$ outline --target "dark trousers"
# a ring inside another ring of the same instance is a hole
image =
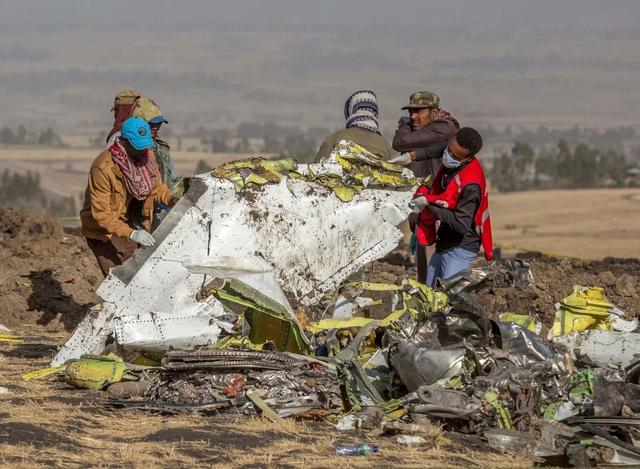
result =
[[[120,265],[128,259],[132,257],[138,244],[126,238],[112,236],[109,241],[104,241],[88,238],[86,240],[89,247],[97,259],[99,266],[104,276],[107,276],[111,268]]]
[[[426,284],[427,274],[428,259],[427,250],[427,246],[417,243],[416,248],[416,254],[417,280],[421,283]]]
[[[429,246],[421,245],[417,242],[416,248],[416,252],[415,256],[417,272],[417,280],[422,283],[426,285],[429,260],[435,253],[435,245]]]

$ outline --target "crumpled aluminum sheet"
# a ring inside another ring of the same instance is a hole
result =
[[[637,467],[640,463],[640,448],[618,438],[604,429],[607,428],[607,422],[603,422],[601,418],[575,418],[572,426],[557,422],[542,422],[540,430],[540,437],[536,443],[533,454],[538,457],[547,458],[555,464],[559,456],[565,456],[569,463],[575,462],[575,455],[579,454],[586,459],[582,464],[591,464],[595,467],[603,466],[607,467],[616,466],[630,466]],[[607,419],[620,430],[626,426],[629,418]],[[587,436],[593,441],[588,447],[580,442]],[[637,423],[638,419],[632,418],[632,424]]]
[[[84,319],[52,361],[54,366],[85,354],[100,354],[108,337],[114,335],[119,346],[156,350],[178,347],[192,347],[214,343],[219,336],[224,309],[214,297],[198,302],[197,295],[201,288],[214,277],[224,275],[244,282],[283,305],[293,320],[298,321],[287,298],[292,298],[302,304],[313,304],[327,293],[332,293],[347,278],[370,262],[384,256],[397,246],[402,234],[396,227],[410,212],[406,201],[412,190],[401,191],[365,189],[350,202],[341,202],[332,191],[312,182],[284,177],[280,183],[261,186],[238,194],[230,181],[213,178],[209,173],[192,178],[189,190],[165,218],[153,234],[157,242],[154,248],[140,249],[123,265],[113,269],[96,291],[103,301],[102,310]],[[311,169],[316,173],[332,170],[333,165],[299,165],[298,171],[303,173]],[[182,317],[183,321],[170,322],[165,329],[158,321],[164,317]],[[145,323],[144,334],[135,333]]]
[[[485,280],[497,272],[497,268],[492,264],[484,268],[468,268],[447,279],[438,279],[439,286],[446,292],[452,294],[459,294],[463,292],[469,292],[479,285]]]
[[[508,259],[503,262],[505,266],[510,272],[510,274],[513,285],[522,290],[524,290],[534,283],[534,277],[529,263],[526,262],[521,259]]]
[[[485,281],[499,272],[505,272],[514,287],[522,290],[526,289],[534,283],[534,278],[529,264],[521,259],[507,259],[501,264],[497,262],[493,262],[483,267],[468,268],[447,279],[438,279],[438,283],[441,289],[446,292],[452,294],[458,294],[473,291]]]
[[[566,353],[556,349],[542,338],[515,323],[490,321],[482,307],[466,293],[450,296],[450,303],[453,308],[450,312],[433,314],[417,328],[412,322],[405,323],[400,332],[387,331],[384,342],[389,345],[389,361],[408,390],[413,391],[422,385],[431,385],[442,379],[452,378],[462,372],[464,356],[475,356],[475,360],[490,365],[491,373],[484,375],[480,374],[475,378],[477,385],[486,389],[493,387],[508,390],[514,390],[524,383],[534,383],[542,379],[547,394],[557,396],[572,370],[571,361]]]
[[[493,322],[495,328],[494,335],[498,348],[511,355],[521,357],[521,365],[524,366],[532,362],[545,362],[553,359],[557,357],[558,353],[550,344],[534,333],[512,322]]]
[[[466,346],[478,346],[487,345],[490,331],[490,323],[484,309],[467,294],[451,295],[449,299],[453,309],[447,313],[434,313],[416,328],[413,321],[404,322],[400,332],[388,330],[384,342],[390,345],[389,358],[390,362],[409,391],[414,391],[421,385],[430,385],[441,379],[453,377],[461,371]]]
[[[576,360],[591,365],[612,368],[626,368],[638,361],[640,357],[640,334],[636,333],[609,331],[593,329],[562,336],[557,336],[552,339],[552,343],[565,348],[571,352]]]
[[[465,348],[459,348],[447,349],[422,347],[409,341],[402,341],[395,352],[390,355],[392,364],[403,383],[409,391],[414,391],[423,385],[430,385],[441,379],[446,379],[455,376],[462,370],[463,360],[465,356]]]

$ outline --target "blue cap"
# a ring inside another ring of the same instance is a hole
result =
[[[149,124],[160,124],[164,123],[168,124],[169,122],[165,119],[163,115],[158,115],[149,120]]]
[[[150,127],[146,120],[140,117],[131,117],[124,121],[121,128],[121,137],[127,139],[136,150],[143,150],[151,148],[156,148],[156,146],[151,135]]]

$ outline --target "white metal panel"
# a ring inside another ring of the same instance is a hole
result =
[[[84,319],[53,361],[56,365],[86,353],[99,353],[109,335],[113,335],[120,346],[159,349],[171,347],[187,347],[216,341],[221,329],[216,325],[223,308],[214,298],[199,303],[195,296],[210,279],[221,274],[240,279],[281,304],[296,318],[284,292],[304,304],[312,304],[325,294],[333,291],[346,279],[370,262],[389,253],[403,236],[395,226],[411,212],[407,205],[411,192],[365,189],[350,202],[341,202],[332,191],[312,182],[284,177],[280,184],[266,184],[238,194],[230,182],[204,174],[198,176],[200,193],[194,195],[190,190],[154,233],[158,241],[155,247],[138,253],[121,267],[113,270],[96,291],[103,301],[103,310]],[[310,165],[316,173],[322,171],[341,172],[339,165]],[[299,171],[305,173],[310,168],[300,164]]]

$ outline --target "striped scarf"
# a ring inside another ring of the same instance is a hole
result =
[[[113,160],[123,174],[127,191],[136,199],[142,201],[146,200],[152,192],[159,177],[159,171],[152,150],[148,150],[145,154],[144,157],[137,161],[133,161],[127,154],[118,137],[113,145],[109,148]]]
[[[359,128],[368,131],[380,134],[378,122],[378,107],[376,94],[370,90],[361,90],[355,92],[347,98],[344,109],[344,113],[346,121],[346,128]]]

